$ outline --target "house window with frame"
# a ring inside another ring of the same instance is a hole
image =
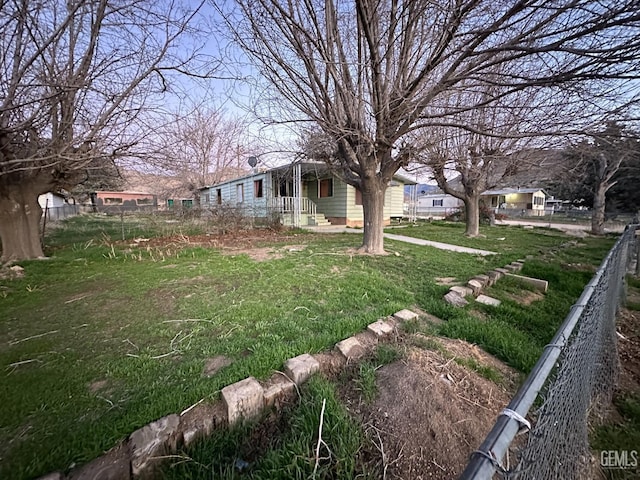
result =
[[[443,207],[443,199],[434,199],[432,202],[432,206],[435,207]]]
[[[254,198],[261,198],[264,196],[263,191],[263,179],[258,179],[260,180],[254,180]]]
[[[222,203],[222,191],[221,189],[217,189],[216,192],[216,201],[217,205],[221,205]]]
[[[319,198],[325,198],[333,196],[333,178],[324,179],[319,181]]]
[[[237,203],[243,203],[244,201],[244,185],[242,184],[238,184],[236,190],[236,197]]]

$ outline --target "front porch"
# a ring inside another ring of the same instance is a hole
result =
[[[323,213],[318,213],[316,204],[307,197],[277,196],[269,199],[268,206],[270,211],[278,214],[282,220],[283,224],[287,226],[326,226],[331,224],[326,218]]]

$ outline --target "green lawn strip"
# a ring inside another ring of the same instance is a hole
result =
[[[464,237],[465,226],[463,223],[436,221],[426,223],[420,223],[401,228],[394,228],[385,230],[391,233],[467,247],[487,250],[509,255],[515,257],[538,253],[540,249],[547,249],[561,244],[567,241],[567,236],[559,231],[545,228],[527,229],[517,226],[500,225],[491,227],[483,225],[480,229],[480,237]]]
[[[303,233],[283,238],[281,245],[300,243],[307,245],[303,251],[285,251],[283,258],[257,262],[244,255],[223,255],[215,249],[191,248],[162,257],[109,240],[118,233],[120,218],[87,217],[88,226],[78,219],[51,233],[53,259],[23,263],[25,278],[1,281],[0,360],[5,376],[0,392],[4,407],[0,417],[0,477],[28,478],[89,461],[139,427],[169,413],[177,412],[249,374],[263,379],[282,366],[284,359],[306,352],[318,352],[364,328],[369,323],[413,304],[450,321],[452,328],[467,318],[470,329],[478,328],[466,312],[446,305],[441,299],[447,288],[436,284],[435,277],[450,276],[462,281],[526,253],[537,237],[529,237],[508,256],[479,257],[388,241],[387,249],[398,253],[382,257],[359,256],[348,253],[361,241],[353,234],[320,236]],[[205,359],[223,354],[235,362],[209,379],[201,376]],[[126,234],[149,235],[155,231],[140,219],[124,218],[133,225]],[[504,320],[515,333],[510,340],[528,341],[528,336]],[[503,348],[505,357],[518,348],[516,344]]]
[[[167,466],[163,471],[165,479],[229,479],[240,478],[263,479],[304,479],[313,477],[318,479],[345,478],[367,478],[357,460],[359,451],[364,441],[364,435],[361,428],[340,403],[334,386],[331,382],[315,375],[301,389],[299,404],[286,411],[276,421],[258,423],[249,424],[226,431],[218,431],[180,454],[172,466]],[[316,453],[321,414],[322,418],[322,440],[324,444],[320,448],[318,465],[316,469]]]
[[[528,305],[522,305],[508,295],[519,289],[527,290],[531,288],[513,279],[503,278],[492,287],[485,290],[485,294],[498,299],[503,303],[498,307],[488,306],[474,303],[463,309],[441,309],[440,314],[442,319],[449,320],[438,329],[440,334],[454,338],[461,338],[478,345],[520,371],[526,373],[533,367],[544,347],[553,336],[595,271],[596,266],[592,262],[597,256],[593,253],[597,247],[601,260],[613,243],[613,238],[605,239],[588,239],[595,245],[587,249],[587,257],[581,257],[583,247],[576,245],[565,248],[552,262],[531,260],[525,263],[522,275],[547,280],[549,284],[549,290],[540,301],[535,301]],[[566,264],[561,262],[561,257],[581,261],[580,269],[568,268]],[[482,312],[484,318],[480,320],[472,315],[471,308]],[[585,261],[590,268],[585,268]]]

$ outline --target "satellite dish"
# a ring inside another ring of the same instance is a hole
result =
[[[258,163],[258,161],[257,157],[253,156],[252,156],[248,158],[248,164],[251,166],[249,167],[255,168]]]

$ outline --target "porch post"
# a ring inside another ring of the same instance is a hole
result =
[[[293,227],[301,227],[301,196],[302,188],[301,181],[301,165],[298,163],[294,165],[293,176],[293,194],[294,198],[293,205]]]

